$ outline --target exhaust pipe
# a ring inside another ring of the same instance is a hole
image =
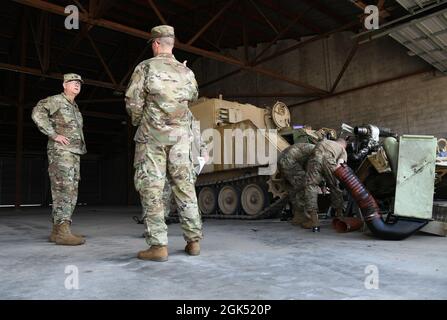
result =
[[[351,194],[361,210],[362,215],[366,224],[373,234],[379,238],[386,240],[401,240],[406,238],[413,234],[427,224],[428,220],[416,220],[399,218],[399,220],[392,224],[388,224],[383,221],[380,213],[380,209],[376,201],[370,193],[366,189],[352,170],[352,169],[345,164],[341,164],[335,171],[334,173],[338,180],[344,183],[346,187]]]

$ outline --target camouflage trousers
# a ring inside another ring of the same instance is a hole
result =
[[[166,177],[162,194],[161,202],[162,201],[164,205],[164,218],[168,218],[171,212],[173,196],[172,192],[171,183],[168,178],[169,177]],[[145,212],[143,211],[142,215],[141,220],[144,220],[145,216]]]
[[[76,205],[78,194],[78,185],[80,178],[80,155],[72,153],[68,151],[49,149],[47,153],[49,165],[48,170],[51,184],[52,202],[52,219],[54,224],[59,224],[67,221],[71,222],[71,217]]]
[[[339,187],[338,181],[335,177],[332,172],[334,165],[323,159],[321,161],[317,161],[311,158],[308,162],[305,180],[305,204],[306,212],[318,212],[318,194],[320,190],[320,187],[324,181],[330,190],[330,194],[331,204],[334,209],[343,209],[343,197],[341,189]]]
[[[171,188],[172,182],[168,177],[168,175],[166,176],[165,185],[163,191],[162,200],[164,204],[165,208],[164,212],[165,219],[169,216],[171,212],[175,212],[175,200],[173,196],[172,187]],[[194,171],[194,181],[193,179],[194,186],[197,179],[197,176]]]
[[[173,199],[173,194],[171,184],[172,183],[169,179],[167,174],[166,176],[165,183],[163,190],[162,197],[162,201],[164,205],[164,217],[167,218],[171,212],[172,201]]]
[[[286,181],[285,186],[287,192],[289,196],[289,200],[292,206],[293,213],[297,215],[305,222],[308,218],[305,211],[305,176],[306,172],[305,172],[300,164],[291,164],[284,160],[279,162],[279,167],[282,175]]]
[[[146,232],[146,240],[149,245],[168,245],[167,230],[167,226],[165,222],[166,205],[170,200],[167,183],[171,188],[180,218],[180,222],[183,230],[183,236],[186,241],[194,241],[202,239],[202,224],[197,204],[197,200],[194,183],[195,179],[192,162],[190,156],[190,143],[180,143],[170,146],[157,145],[149,143],[136,143],[135,160],[135,174],[134,181],[136,190],[139,192],[143,210],[143,220],[145,224]]]

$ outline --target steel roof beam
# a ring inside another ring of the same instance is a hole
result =
[[[313,92],[318,92],[325,95],[328,92],[307,84],[298,80],[292,79],[283,75],[278,74],[272,71],[258,67],[248,66],[243,62],[239,60],[225,56],[221,54],[209,51],[199,48],[177,41],[175,45],[178,49],[208,58],[229,64],[235,65],[247,70],[273,78],[279,80],[304,88]],[[91,25],[99,26],[119,32],[128,34],[137,37],[148,40],[150,35],[147,32],[140,30],[114,22],[103,19],[94,19],[81,13],[79,15],[79,19],[84,22]],[[39,0],[13,0],[16,2],[60,15],[66,15],[63,7]],[[153,0],[147,0],[151,2]]]

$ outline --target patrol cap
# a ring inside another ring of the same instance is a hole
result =
[[[156,38],[168,37],[175,38],[174,29],[172,26],[166,25],[161,25],[154,27],[151,29],[149,42]]]
[[[84,83],[80,75],[72,73],[67,73],[69,74],[64,74],[63,78],[64,82],[75,81],[81,81],[79,82]]]

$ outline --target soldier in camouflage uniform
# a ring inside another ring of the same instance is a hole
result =
[[[286,187],[292,207],[293,214],[292,225],[298,225],[304,228],[311,228],[312,226],[310,219],[305,213],[304,208],[304,195],[306,167],[310,155],[314,149],[315,145],[308,143],[297,143],[290,146],[282,152],[278,159],[278,163],[280,171],[286,181]]]
[[[177,61],[172,53],[175,38],[174,29],[170,26],[164,25],[152,28],[151,33],[152,49],[154,54],[153,58],[141,62],[135,69],[125,93],[126,109],[132,120],[132,124],[138,127],[135,137],[136,146],[134,163],[135,171],[135,186],[140,195],[144,213],[144,221],[147,234],[146,239],[150,249],[138,252],[138,258],[155,261],[166,261],[168,258],[167,243],[168,245],[167,228],[164,217],[165,207],[161,200],[167,175],[170,183],[181,220],[181,224],[187,244],[184,250],[191,255],[198,255],[200,251],[199,241],[202,237],[202,224],[198,209],[194,183],[194,175],[193,164],[191,160],[190,129],[190,120],[188,116],[188,103],[196,100],[198,96],[198,87],[193,72],[183,64]]]
[[[315,147],[309,159],[307,164],[305,180],[306,184],[305,191],[305,203],[306,213],[312,218],[313,232],[319,232],[320,228],[318,216],[318,193],[323,180],[330,189],[331,205],[336,211],[336,216],[341,216],[343,211],[343,199],[342,192],[339,187],[338,181],[333,174],[339,163],[347,161],[346,142],[343,138],[335,141],[325,139],[319,142]]]
[[[71,218],[76,205],[78,193],[78,183],[80,179],[80,155],[86,154],[86,147],[83,132],[83,118],[74,99],[80,93],[82,78],[76,74],[65,74],[63,84],[64,92],[39,101],[32,111],[32,118],[39,130],[49,138],[47,148],[52,197],[52,215],[53,229],[49,239],[50,241],[60,245],[80,245],[85,243],[85,239],[81,236],[72,234],[70,228]]]

